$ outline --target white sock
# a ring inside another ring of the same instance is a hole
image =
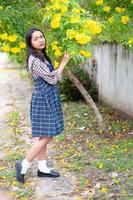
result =
[[[41,172],[46,173],[50,173],[51,169],[47,167],[46,162],[46,160],[39,160],[38,163],[38,167]]]
[[[25,159],[22,161],[22,167],[21,174],[26,174],[28,170],[31,166],[31,163],[27,161],[29,160]]]

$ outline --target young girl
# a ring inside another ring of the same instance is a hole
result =
[[[63,131],[64,125],[61,104],[59,89],[58,84],[61,79],[62,74],[65,66],[69,60],[69,53],[65,52],[58,69],[54,70],[52,63],[50,59],[46,53],[46,40],[42,31],[36,28],[31,28],[26,35],[26,41],[28,53],[28,59],[27,57],[28,66],[32,76],[34,84],[34,91],[32,95],[30,111],[30,115],[32,128],[32,137],[38,137],[37,142],[32,146],[27,155],[23,161],[16,161],[16,177],[19,182],[24,183],[24,177],[31,165],[32,160],[38,155],[38,168],[37,175],[40,177],[59,177],[60,175],[58,172],[54,171],[47,167],[46,162],[46,155],[47,145],[53,138],[53,136],[59,135]]]

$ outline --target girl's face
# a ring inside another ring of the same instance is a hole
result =
[[[40,31],[34,31],[32,34],[31,43],[34,48],[40,52],[42,51],[42,50],[45,46],[45,39],[43,35]]]

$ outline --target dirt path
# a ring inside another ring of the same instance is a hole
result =
[[[24,136],[26,139],[26,147],[29,148],[29,144],[30,144],[34,141],[28,137],[27,136],[30,132],[29,110],[29,106],[32,90],[28,81],[21,79],[20,80],[19,72],[18,70],[14,68],[10,68],[12,65],[9,67],[9,62],[7,62],[7,58],[1,54],[0,73],[0,137],[1,135],[0,145],[2,148],[3,142],[2,136],[4,135],[4,130],[7,129],[6,124],[6,114],[10,112],[13,107],[17,108],[23,117],[23,121],[20,128],[24,131]],[[61,177],[57,179],[47,179],[49,178],[40,179],[36,177],[37,165],[37,161],[35,160],[32,168],[30,173],[33,178],[35,182],[35,189],[34,200],[76,200],[77,198],[76,196],[72,196],[70,195],[72,192],[74,188],[74,184],[75,178],[71,176],[73,175],[67,173],[62,169],[58,169],[58,163],[56,163],[55,159],[53,163],[54,151],[56,151],[52,149],[52,145],[53,144],[49,145],[49,153],[48,151],[49,164],[60,171],[61,173]],[[0,200],[5,199],[9,200],[10,199],[6,191],[2,190],[0,190]],[[1,159],[5,156],[3,152],[1,151],[0,155],[0,159]],[[28,175],[27,178],[28,180]]]

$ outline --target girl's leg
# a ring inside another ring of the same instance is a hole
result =
[[[47,137],[45,138],[39,138],[39,140],[32,146],[25,159],[21,162],[17,162],[16,165],[16,176],[18,181],[22,183],[24,183],[24,175],[25,175],[27,171],[30,166],[31,161],[40,153],[39,157],[41,158],[46,157],[46,147],[49,142],[54,138],[52,137]],[[51,177],[56,178],[60,176],[61,175],[57,172],[53,171],[38,170],[37,175],[40,177]],[[49,169],[48,167],[47,169]]]
[[[51,169],[52,168],[47,167],[46,158],[47,145],[45,145],[45,146],[42,150],[38,155],[38,168],[41,172],[46,173],[50,173]]]
[[[46,156],[47,146],[46,144],[43,149],[41,149],[43,150],[39,152],[38,156],[38,160],[46,160]]]
[[[51,137],[46,137],[44,138],[39,138],[39,139],[31,148],[26,157],[26,160],[29,162],[31,162],[44,148],[53,138]]]
[[[42,139],[42,137],[38,139],[36,143],[32,146],[28,153],[26,157],[22,162],[22,167],[21,172],[22,174],[26,174],[28,170],[30,167],[32,161],[42,150],[52,139],[52,137],[45,137],[45,138],[43,137]]]

